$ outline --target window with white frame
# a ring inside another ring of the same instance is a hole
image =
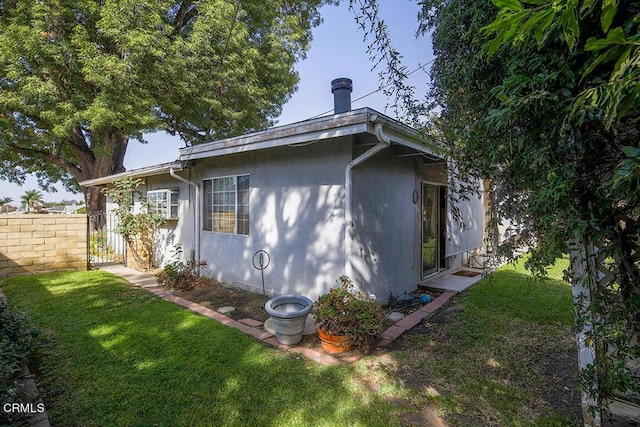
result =
[[[150,213],[156,214],[166,219],[178,219],[178,197],[179,193],[178,189],[162,189],[160,190],[152,190],[147,192],[147,197],[148,209]]]
[[[249,235],[249,175],[240,175],[238,176],[233,176],[209,179],[203,181],[203,229],[209,231],[221,233]]]

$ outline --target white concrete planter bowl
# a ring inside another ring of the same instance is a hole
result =
[[[313,302],[309,298],[299,295],[281,295],[268,300],[265,305],[265,309],[272,319],[277,341],[286,345],[291,345],[299,343],[302,339],[307,317],[313,306]]]

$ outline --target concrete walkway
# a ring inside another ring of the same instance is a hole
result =
[[[145,289],[160,298],[174,303],[199,314],[217,321],[225,325],[239,330],[272,347],[297,353],[323,365],[336,365],[355,362],[362,356],[354,356],[344,357],[339,359],[328,354],[322,353],[309,348],[297,346],[290,346],[279,343],[273,335],[262,328],[263,323],[253,319],[243,319],[236,321],[216,311],[179,297],[172,295],[159,286],[155,276],[122,266],[116,265],[100,267],[101,269],[121,277],[125,279],[135,286]],[[440,296],[404,318],[382,333],[381,339],[376,346],[381,347],[387,346],[403,333],[412,328],[445,304],[449,299],[460,291],[454,290],[445,290]]]
[[[484,270],[464,267],[452,271],[448,270],[424,280],[419,284],[419,287],[424,288],[429,288],[437,290],[446,291],[462,292],[476,283],[484,277]]]

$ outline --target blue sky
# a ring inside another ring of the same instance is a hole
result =
[[[353,81],[352,101],[377,89],[379,82],[377,71],[372,71],[366,44],[363,40],[364,35],[355,22],[353,13],[348,10],[348,1],[344,0],[339,6],[324,6],[321,11],[324,22],[313,31],[313,42],[305,60],[299,63],[296,68],[300,76],[298,90],[284,107],[277,123],[282,125],[304,120],[333,109],[333,96],[330,90],[330,81],[338,77],[350,77]],[[380,0],[380,14],[389,28],[395,48],[403,55],[404,64],[410,72],[433,59],[430,40],[423,37],[416,39],[418,6],[414,0]],[[178,156],[178,150],[183,144],[178,138],[162,133],[145,135],[149,144],[144,145],[134,141],[130,141],[124,163],[127,170],[175,160]],[[29,179],[22,187],[5,182],[0,182],[0,197],[12,197],[15,205],[25,191],[37,187],[36,179]],[[387,101],[382,93],[376,93],[352,104],[352,108],[369,107],[392,116],[394,112],[385,109]],[[410,83],[416,86],[418,96],[424,96],[429,78],[425,72],[419,71],[410,76]],[[65,199],[83,200],[82,195],[68,193],[59,188],[57,193],[43,193],[45,201],[57,201]]]

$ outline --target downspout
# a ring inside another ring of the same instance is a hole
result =
[[[170,168],[169,172],[170,176],[195,188],[195,201],[194,205],[195,209],[194,218],[195,225],[194,226],[195,254],[195,261],[197,264],[200,260],[200,211],[199,207],[200,195],[200,188],[198,184],[192,181],[186,179],[176,174],[173,168]]]
[[[345,275],[353,279],[353,274],[350,259],[350,251],[353,239],[352,234],[354,227],[352,215],[352,169],[361,164],[379,152],[390,146],[391,140],[383,131],[382,127],[382,123],[375,123],[375,136],[379,142],[374,146],[351,161],[345,168],[345,223],[344,249],[345,259]]]

